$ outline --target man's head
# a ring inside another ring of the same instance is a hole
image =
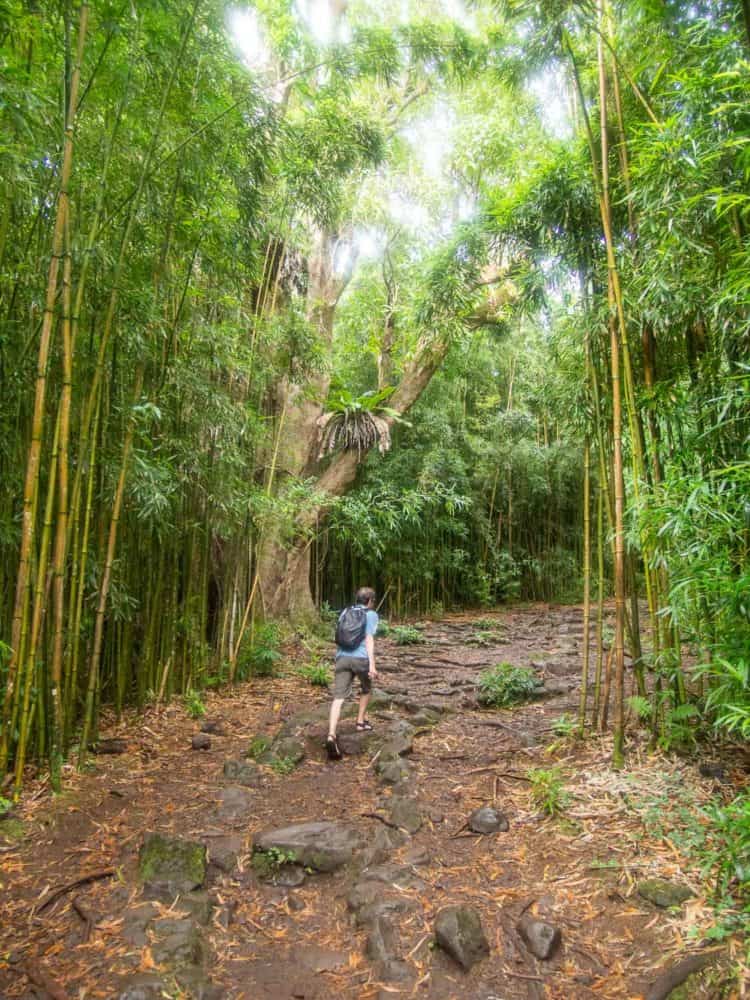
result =
[[[358,589],[355,598],[355,603],[367,607],[374,607],[376,594],[374,589],[370,587],[362,587]]]

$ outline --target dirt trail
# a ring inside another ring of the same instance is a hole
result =
[[[629,796],[690,784],[698,799],[713,793],[694,765],[648,760],[632,749],[628,775],[609,772],[610,741],[593,737],[582,745],[554,739],[553,720],[576,711],[582,620],[580,609],[543,606],[448,619],[427,625],[421,646],[400,646],[378,639],[382,693],[372,717],[377,733],[365,739],[353,734],[351,719],[342,725],[347,755],[342,763],[328,763],[323,752],[327,696],[296,677],[259,681],[209,698],[209,717],[221,720],[225,735],[212,735],[210,750],[191,750],[191,738],[201,728],[177,705],[113,727],[106,735],[127,738],[125,754],[96,758],[92,773],[67,776],[67,792],[51,804],[44,784],[31,788],[21,809],[24,839],[3,848],[0,959],[0,997],[156,997],[158,982],[174,990],[173,973],[190,964],[205,969],[185,992],[163,995],[262,1000],[409,996],[487,1000],[626,998],[644,997],[655,974],[684,943],[685,920],[697,920],[701,889],[675,846],[647,836],[639,813],[629,810]],[[382,897],[403,897],[397,940],[384,943],[397,957],[399,974],[383,981],[371,930],[355,927],[347,900],[359,876],[349,867],[327,875],[309,875],[295,888],[263,882],[251,863],[252,837],[259,831],[312,820],[340,821],[381,849]],[[182,902],[144,901],[137,873],[139,849],[147,830],[205,843],[210,857],[206,911],[196,924]],[[382,734],[416,717],[408,787],[422,826],[388,850],[393,792],[375,773]],[[473,693],[479,671],[502,660],[533,667],[546,682],[549,697],[509,712],[478,711]],[[306,740],[306,757],[295,770],[262,768],[261,786],[242,790],[224,774],[225,760],[241,760],[252,739],[295,724]],[[489,957],[465,973],[433,942],[435,913],[454,902],[477,908],[491,949]],[[571,798],[562,820],[545,817],[532,799],[527,771],[560,766]],[[697,894],[683,911],[659,910],[636,894],[636,881],[647,875],[685,878]],[[563,944],[549,961],[535,959],[515,929],[522,912],[534,914],[560,929]],[[510,830],[482,837],[466,829],[467,816],[481,805],[494,805],[507,816]],[[186,929],[191,933],[175,945],[170,965],[159,935]],[[78,878],[114,871],[75,887],[41,910],[51,893]],[[420,724],[430,707],[438,717],[436,725]]]

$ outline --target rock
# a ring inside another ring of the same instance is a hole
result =
[[[438,723],[442,714],[433,709],[422,709],[411,717],[410,721],[415,728],[432,727]]]
[[[226,736],[227,734],[223,721],[218,719],[207,719],[202,722],[200,729],[202,733],[211,734],[218,736]]]
[[[724,766],[717,762],[702,762],[699,767],[699,772],[702,777],[711,778],[722,781],[726,778],[726,770]]]
[[[388,785],[396,785],[410,777],[410,769],[407,763],[401,759],[401,757],[383,759],[379,758],[376,764],[376,773],[380,781]]]
[[[160,908],[155,902],[144,902],[134,906],[123,913],[123,924],[120,933],[124,940],[130,944],[141,948],[147,944],[148,939],[147,930],[149,925],[161,912]]]
[[[164,994],[164,984],[157,975],[138,973],[127,980],[122,990],[118,995],[118,1000],[161,1000]]]
[[[336,972],[348,967],[349,959],[349,952],[338,951],[315,945],[302,946],[295,946],[292,957],[295,965],[307,969],[316,974],[328,972]]]
[[[380,883],[385,885],[394,886],[402,890],[424,890],[425,882],[408,866],[395,863],[386,863],[369,869],[363,872],[358,884],[369,882]]]
[[[379,864],[387,859],[393,851],[403,845],[408,839],[407,834],[400,830],[395,830],[379,825],[375,831],[373,837],[368,839],[367,844],[360,855],[360,860],[364,868]]]
[[[372,962],[385,962],[398,957],[400,946],[400,941],[393,915],[386,913],[379,913],[370,924],[365,946],[366,955]]]
[[[506,816],[491,806],[484,806],[471,813],[468,822],[469,829],[474,832],[481,834],[491,834],[500,831],[507,831],[509,828],[509,823]]]
[[[477,963],[489,955],[489,945],[483,929],[480,916],[477,910],[471,907],[459,905],[446,907],[438,912],[435,922],[435,931],[438,944],[467,972]]]
[[[418,903],[414,900],[407,897],[383,896],[382,887],[376,901],[363,906],[354,912],[355,927],[367,927],[379,916],[388,914],[393,915],[404,915],[416,912],[419,908]]]
[[[238,857],[243,845],[242,837],[224,837],[212,839],[209,846],[209,862],[223,872],[229,874],[237,867]]]
[[[294,895],[289,895],[286,901],[286,903],[289,909],[294,912],[298,912],[305,909],[306,905],[305,902]]]
[[[559,946],[562,938],[560,930],[552,925],[535,918],[529,914],[525,914],[518,923],[516,929],[533,955],[542,960],[547,960],[552,956]]]
[[[409,796],[399,796],[391,799],[389,813],[390,820],[400,828],[413,835],[418,832],[422,825],[423,820],[418,801],[414,798]]]
[[[230,785],[220,791],[218,813],[220,819],[236,823],[248,819],[252,812],[253,796],[246,788],[238,785]]]
[[[200,925],[206,926],[210,923],[214,905],[213,901],[205,891],[198,891],[184,894],[175,899],[174,909],[187,914]]]
[[[173,895],[184,893],[203,886],[206,875],[206,849],[204,845],[196,842],[163,836],[158,833],[147,834],[139,853],[139,874],[146,887],[158,893],[165,893]]]
[[[152,947],[152,953],[156,963],[183,966],[187,965],[200,965],[205,957],[205,947],[199,930],[195,921],[189,918],[169,918],[156,919],[152,925],[156,938]]]
[[[688,899],[693,897],[694,893],[688,887],[662,879],[657,878],[640,881],[637,886],[637,891],[641,897],[661,908],[667,908],[680,905]]]
[[[404,982],[412,978],[412,971],[407,963],[399,959],[390,959],[377,963],[375,969],[375,977],[379,980],[385,982]],[[386,991],[384,995],[392,998],[393,994]]]
[[[297,863],[318,872],[332,872],[350,863],[353,859],[356,852],[361,850],[364,845],[361,836],[355,831],[340,823],[324,821],[298,824],[257,834],[253,840],[254,851],[267,852],[272,850],[292,855]]]
[[[223,772],[224,776],[242,786],[255,788],[260,786],[262,777],[259,767],[252,761],[240,759],[228,759],[224,765]]]
[[[208,750],[211,746],[211,740],[209,735],[204,733],[200,733],[192,736],[192,750]]]
[[[295,864],[282,864],[277,870],[270,880],[274,885],[289,888],[295,888],[301,886],[305,880],[305,872],[303,868]]]
[[[405,854],[404,859],[406,863],[414,867],[427,866],[431,864],[433,860],[433,856],[429,849],[423,846],[418,847],[414,847]]]
[[[257,758],[259,763],[270,766],[282,761],[290,761],[296,766],[305,758],[305,745],[302,740],[294,736],[285,736],[274,740],[269,749]]]

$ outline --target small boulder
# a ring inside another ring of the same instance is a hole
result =
[[[408,764],[399,757],[394,758],[387,758],[384,760],[379,758],[376,764],[376,773],[380,781],[387,785],[396,785],[408,779],[411,773]]]
[[[211,734],[218,736],[226,736],[227,734],[223,721],[218,719],[207,719],[202,722],[200,729],[202,733]]]
[[[468,822],[468,826],[471,831],[481,834],[491,834],[500,831],[507,831],[509,828],[508,818],[502,813],[491,806],[484,806],[471,813]]]
[[[240,759],[229,759],[224,763],[223,773],[226,778],[240,785],[247,787],[259,787],[261,783],[261,772],[257,765],[252,761]]]
[[[220,791],[218,814],[220,819],[233,823],[237,823],[247,820],[252,813],[253,797],[248,789],[239,785],[230,785]]]
[[[372,962],[385,962],[398,957],[400,946],[398,931],[393,916],[386,913],[379,913],[369,926],[369,931],[365,946],[366,955]]]
[[[518,923],[516,929],[534,956],[542,960],[546,960],[552,957],[560,945],[562,938],[560,930],[552,925],[537,919],[526,913]]]
[[[118,995],[118,1000],[160,1000],[164,994],[164,984],[159,977],[151,974],[139,973],[127,979],[122,990]]]
[[[201,964],[205,956],[205,947],[199,930],[195,921],[189,918],[173,918],[169,917],[154,921],[152,927],[156,936],[152,949],[154,959],[157,963],[175,965],[182,967]]]
[[[470,970],[475,964],[489,955],[489,945],[483,929],[480,916],[477,910],[471,907],[459,905],[446,907],[438,912],[435,922],[435,933],[438,944],[466,971]]]
[[[408,796],[399,796],[391,799],[389,812],[390,820],[400,828],[413,835],[417,833],[422,825],[423,819],[419,804],[415,798]]]
[[[243,845],[241,837],[224,837],[211,840],[209,848],[209,860],[211,864],[223,872],[229,874],[237,867],[238,857]]]
[[[267,852],[272,849],[293,856],[296,862],[302,866],[318,872],[332,872],[352,862],[356,852],[360,851],[364,845],[362,838],[356,831],[342,824],[334,822],[308,822],[264,832],[256,835],[253,840],[254,851]]]
[[[296,766],[305,758],[305,743],[300,739],[291,735],[275,739],[268,750],[257,758],[259,763],[270,766],[282,761],[290,761]]]
[[[197,733],[192,738],[192,750],[209,750],[211,746],[211,740],[209,735],[205,733]]]
[[[147,834],[139,853],[139,874],[146,887],[159,892],[177,895],[203,886],[206,875],[206,846],[196,842],[163,836],[157,833]]]
[[[660,908],[667,908],[680,905],[688,899],[693,897],[694,893],[688,887],[662,879],[656,878],[642,881],[638,883],[637,890],[640,896]]]

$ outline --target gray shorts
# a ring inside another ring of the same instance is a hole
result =
[[[372,683],[369,673],[369,660],[365,658],[346,656],[339,656],[335,661],[334,672],[334,699],[347,699],[351,693],[355,676],[359,679],[360,687],[360,693],[364,695],[371,693]]]

